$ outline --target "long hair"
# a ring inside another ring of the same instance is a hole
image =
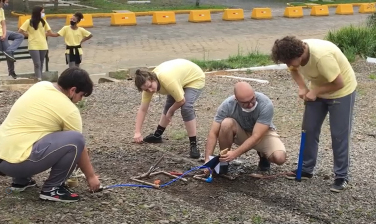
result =
[[[43,9],[43,7],[39,6],[35,6],[32,11],[32,13],[30,21],[30,26],[32,26],[36,31],[38,28],[38,26],[41,21],[44,28],[45,22],[41,17],[41,13]]]

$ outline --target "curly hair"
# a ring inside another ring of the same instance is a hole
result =
[[[274,62],[277,63],[281,62],[284,63],[288,62],[296,58],[301,57],[304,52],[304,42],[298,39],[294,36],[287,36],[281,39],[277,39],[274,43],[274,45],[272,49],[272,53],[271,57]]]

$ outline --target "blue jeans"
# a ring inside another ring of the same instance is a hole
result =
[[[19,45],[20,46],[24,39],[24,37],[22,34],[15,32],[10,31],[6,31],[6,38],[4,41],[0,41],[0,50],[5,52],[10,55],[13,56],[13,52],[18,49]],[[7,60],[9,74],[14,73],[14,62],[12,61]],[[13,41],[12,44],[9,44],[9,40]]]

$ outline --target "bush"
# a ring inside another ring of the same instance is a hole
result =
[[[343,27],[337,30],[328,32],[325,39],[330,41],[336,44],[344,53],[350,62],[354,61],[356,56],[358,55],[364,58],[368,56],[371,57],[376,57],[376,14],[372,14],[372,15],[368,17],[366,25],[358,26],[351,25],[349,26]]]

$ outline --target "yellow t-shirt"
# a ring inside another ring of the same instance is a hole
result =
[[[22,30],[28,33],[28,50],[48,50],[48,46],[46,38],[46,32],[52,29],[50,27],[46,20],[44,20],[45,24],[43,27],[42,22],[39,22],[37,31],[30,24],[30,19],[27,19],[20,28]]]
[[[11,163],[19,163],[25,161],[29,156],[31,152],[33,144],[48,134],[60,131],[72,130],[77,131],[82,133],[82,121],[80,113],[76,105],[71,102],[69,98],[53,86],[52,82],[42,81],[29,88],[15,103],[12,107],[8,115],[0,127],[0,158]]]
[[[1,22],[4,21],[5,21],[5,16],[3,8],[0,8],[0,36],[4,35],[3,34],[2,26]]]
[[[58,32],[59,35],[65,38],[65,44],[69,46],[77,46],[81,44],[82,39],[91,35],[91,33],[85,29],[79,26],[77,30],[73,30],[70,25],[66,25],[68,26],[65,26],[59,31]],[[78,50],[80,55],[84,54],[83,53],[82,48],[79,48]],[[69,50],[66,50],[66,54],[69,54]]]
[[[302,41],[308,44],[310,53],[310,57],[308,63],[304,66],[300,66],[298,70],[310,83],[310,89],[329,83],[335,80],[339,74],[341,74],[344,82],[344,87],[341,89],[333,92],[320,95],[318,97],[326,99],[331,99],[343,97],[351,93],[355,90],[357,86],[357,82],[354,70],[346,57],[338,47],[333,43],[325,40],[315,39],[306,39]]]
[[[183,88],[188,88],[202,89],[205,85],[205,74],[199,66],[192,62],[188,60],[184,59],[176,59],[164,62],[155,68],[153,71],[157,76],[160,84],[160,89],[157,93],[165,95],[170,95],[178,102],[184,99],[184,92]],[[142,91],[142,102],[150,102],[153,94],[145,91]]]

